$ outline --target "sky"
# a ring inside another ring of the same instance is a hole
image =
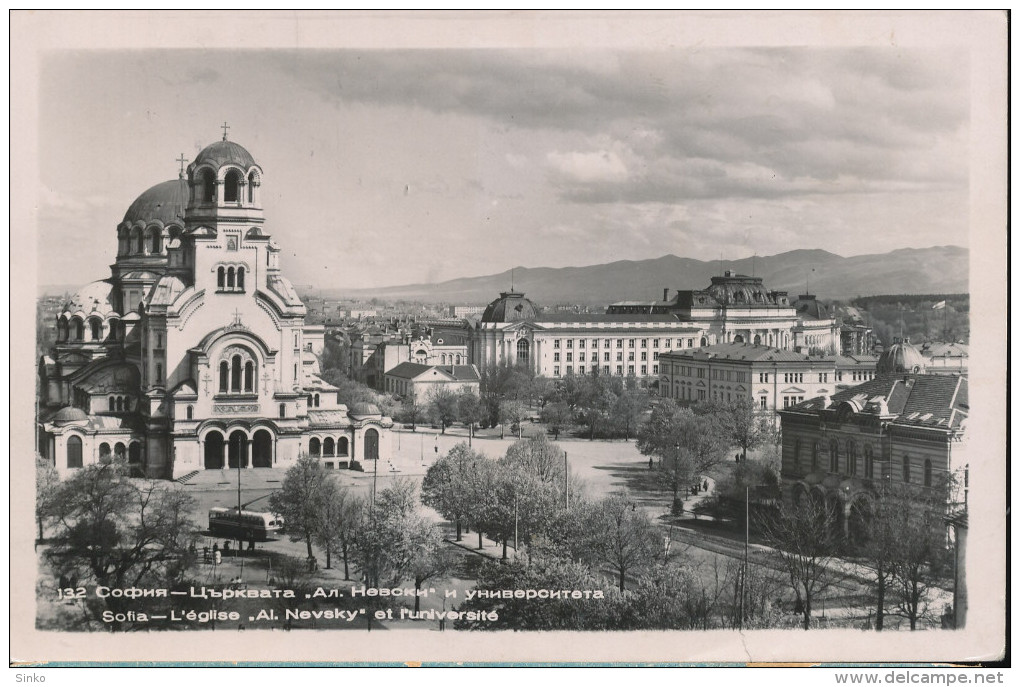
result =
[[[704,260],[731,259],[816,247],[846,256],[939,245],[968,245],[970,90],[968,51],[958,48],[890,47],[730,48],[323,50],[53,50],[42,55],[39,69],[38,226],[40,284],[79,284],[106,277],[116,252],[116,226],[133,199],[149,187],[178,175],[178,155],[193,160],[202,147],[220,139],[226,121],[230,139],[246,147],[264,170],[262,192],[268,231],[284,249],[283,270],[298,285],[363,288],[493,274],[515,267],[560,267],[676,255]]]

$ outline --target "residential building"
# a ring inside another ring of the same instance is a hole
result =
[[[476,365],[427,365],[411,362],[403,362],[387,372],[385,376],[385,392],[404,399],[413,398],[423,403],[427,403],[434,390],[441,389],[457,394],[464,392],[479,393],[480,375]]]

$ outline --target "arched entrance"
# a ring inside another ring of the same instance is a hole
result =
[[[365,451],[364,456],[366,460],[378,460],[379,456],[379,435],[377,430],[373,429],[368,429],[365,433],[365,437],[364,441],[365,445]]]
[[[99,450],[99,460],[101,464],[109,464],[112,459],[112,455],[111,448],[109,444],[104,442],[100,445]]]
[[[133,442],[129,445],[128,452],[128,460],[131,476],[140,476],[143,474],[143,470],[141,452],[141,445],[137,442]]]
[[[228,466],[233,469],[238,467],[245,468],[248,466],[248,456],[247,452],[248,446],[248,440],[246,434],[240,430],[236,430],[229,435],[228,444]]]
[[[207,434],[204,441],[204,465],[205,469],[223,469],[223,451],[224,439],[222,434],[217,431],[212,431]]]
[[[256,468],[268,468],[272,467],[272,459],[273,441],[271,433],[268,430],[260,429],[253,434],[252,447],[252,465]]]
[[[738,334],[733,337],[733,343],[742,343],[744,342],[744,338],[743,336]]]
[[[755,335],[753,340],[753,344],[756,345],[760,345],[761,343],[761,336],[759,335]]]

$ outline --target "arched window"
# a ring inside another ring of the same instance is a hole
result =
[[[112,395],[108,400],[108,408],[109,412],[115,412],[115,399]]]
[[[208,169],[203,169],[200,177],[201,191],[201,202],[207,203],[211,203],[215,201],[215,184],[213,172]]]
[[[333,439],[328,437],[323,442],[323,454],[327,456],[333,456],[335,452],[335,443]]]
[[[238,267],[237,271],[237,275],[236,284],[237,288],[242,291],[244,290],[244,275],[245,271],[243,267]]]
[[[109,464],[111,461],[111,448],[109,444],[104,442],[100,445],[99,450],[99,460],[101,464]]]
[[[313,397],[313,406],[315,407],[319,407],[320,405],[320,396],[317,392]]]
[[[755,335],[753,341],[753,345],[757,345],[761,344],[761,339],[760,335]]]
[[[57,337],[59,342],[63,342],[67,340],[68,336],[68,322],[62,318],[57,319]]]
[[[847,445],[847,473],[851,476],[855,476],[857,471],[857,449],[856,444],[853,440],[848,440]]]
[[[250,392],[254,391],[254,364],[250,361],[246,361],[244,368],[244,389],[246,392]]]
[[[161,384],[163,381],[163,367],[161,363],[157,363],[156,366],[156,380],[155,380],[157,384]]]
[[[369,429],[365,432],[364,445],[365,446],[364,455],[366,460],[378,460],[379,456],[379,434],[377,430],[373,429]]]
[[[146,231],[146,246],[148,254],[159,254],[161,251],[161,237],[158,229],[154,228],[151,228]]]
[[[932,464],[930,459],[926,459],[924,462],[923,474],[924,486],[927,487],[932,487]]]
[[[144,243],[141,229],[135,227],[131,233],[132,246],[134,247],[134,252],[138,254],[144,254]]]
[[[864,460],[864,477],[871,480],[874,476],[874,466],[873,451],[871,445],[866,445],[863,450]]]
[[[706,347],[708,345],[708,341],[706,337],[702,337],[700,342],[700,346],[702,347]]]
[[[84,340],[84,324],[82,320],[76,317],[72,321],[73,340],[78,341]]]
[[[67,441],[67,468],[80,468],[83,466],[82,457],[82,439],[76,436],[70,436]]]
[[[248,176],[247,191],[247,200],[250,204],[254,202],[254,188],[256,184],[257,178],[255,172],[251,172]]]
[[[117,341],[119,337],[118,329],[122,326],[119,320],[112,319],[109,323],[109,341]]]
[[[235,284],[235,275],[233,266],[227,269],[227,283],[226,285],[228,289],[233,289]]]
[[[834,439],[830,443],[830,460],[829,471],[833,473],[839,472],[839,449],[838,440]]]
[[[349,445],[347,437],[341,437],[337,439],[336,448],[336,452],[337,456],[348,456],[349,452]]]
[[[286,416],[286,405],[282,403],[280,404],[279,405],[279,417],[281,418],[285,418]]]
[[[232,357],[231,366],[231,391],[237,392],[241,390],[242,372],[241,358],[238,354]]]
[[[320,443],[320,439],[312,437],[309,442],[309,454],[313,456],[319,456],[321,452]]]
[[[911,478],[910,471],[910,458],[908,454],[904,454],[902,460],[902,478],[904,483],[910,483]]]
[[[527,363],[529,359],[530,349],[530,342],[526,339],[520,339],[517,344],[517,359],[518,363]]]
[[[116,400],[116,412],[123,412],[124,408],[123,407],[123,398],[121,397],[117,397]]]
[[[186,419],[188,420],[192,420],[193,418],[193,413],[194,409],[192,405],[188,405],[186,408]]]
[[[221,265],[217,270],[217,286],[219,289],[223,289],[225,285],[225,268]]]
[[[221,361],[219,368],[219,389],[220,393],[226,393],[228,390],[229,367],[227,361]]]
[[[93,317],[89,319],[90,335],[92,341],[102,341],[102,321],[98,318]]]
[[[238,202],[240,199],[241,174],[236,170],[230,170],[225,177],[224,202]]]

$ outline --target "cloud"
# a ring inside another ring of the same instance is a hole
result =
[[[629,175],[627,167],[617,154],[611,151],[602,150],[590,152],[583,152],[575,151],[563,153],[552,151],[547,156],[547,160],[554,171],[561,177],[581,182],[620,181],[627,179]]]

